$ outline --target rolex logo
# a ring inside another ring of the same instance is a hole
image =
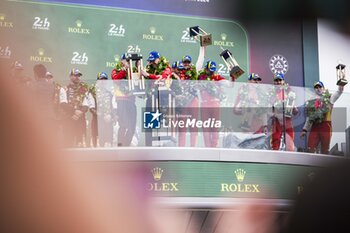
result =
[[[163,41],[164,39],[163,40],[163,35],[160,35],[156,34],[156,27],[152,26],[149,28],[150,34],[144,34],[142,35],[142,39],[147,40],[152,40]]]
[[[220,35],[222,40],[225,41],[226,41],[227,37],[227,34],[223,33]]]
[[[245,177],[246,172],[244,172],[246,171],[242,169],[238,169],[234,171],[235,174],[237,179],[239,182],[243,182]]]
[[[156,30],[157,29],[153,26],[149,28],[149,29],[151,33],[151,34],[155,34]]]
[[[220,40],[214,40],[214,43],[213,44],[217,46],[226,47],[234,47],[234,43],[235,42],[226,40],[228,39],[228,35],[225,33],[221,33],[220,36]]]
[[[82,21],[80,20],[78,20],[75,22],[78,28],[80,28],[82,25]]]
[[[157,192],[175,192],[179,191],[179,184],[174,182],[158,182],[161,180],[164,170],[158,167],[151,169],[151,172],[154,180],[154,182],[149,182],[147,185],[147,189],[148,191]]]
[[[151,170],[153,177],[155,181],[159,181],[161,178],[164,171],[160,168],[159,167],[155,167],[157,168],[154,168]]]
[[[82,27],[83,23],[82,21],[78,19],[78,20],[75,21],[75,23],[76,27],[68,27],[68,32],[72,33],[81,34],[90,34],[90,29],[88,28],[84,28]]]
[[[0,27],[7,28],[13,28],[13,22],[9,22],[5,21],[6,15],[2,13],[0,13]]]
[[[42,48],[37,49],[38,55],[39,56],[35,55],[30,56],[30,61],[35,62],[54,63],[53,62],[52,57],[50,57],[44,56],[45,52],[46,51]]]
[[[43,56],[45,52],[46,51],[42,48],[39,48],[38,51],[39,56]]]
[[[114,58],[113,61],[107,61],[106,64],[106,68],[115,68],[120,60],[120,56],[117,54],[112,57]]]
[[[239,183],[221,183],[221,192],[243,193],[260,193],[260,189],[259,184],[255,184],[243,183],[244,179],[245,179],[246,171],[243,169],[239,168],[234,171],[234,173],[238,182]]]

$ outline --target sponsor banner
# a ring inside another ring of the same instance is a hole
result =
[[[158,31],[157,33],[157,28],[155,26],[151,26],[150,28],[149,26],[149,33],[145,33],[142,35],[142,39],[145,40],[149,40],[156,41],[161,42],[159,41],[164,41],[164,35],[159,33]]]
[[[84,74],[84,81],[90,83],[94,82],[97,73],[102,72],[110,73],[115,66],[117,61],[115,57],[125,53],[137,53],[143,56],[143,65],[147,66],[148,53],[154,50],[165,56],[170,63],[179,60],[185,55],[189,55],[194,58],[192,63],[196,63],[200,47],[199,43],[189,35],[189,27],[198,25],[212,35],[215,40],[213,45],[207,47],[204,58],[214,60],[218,64],[223,62],[220,56],[222,48],[231,50],[241,67],[246,71],[250,70],[247,34],[242,26],[238,22],[222,20],[154,13],[113,8],[93,7],[81,7],[69,5],[31,2],[3,1],[0,15],[0,28],[12,28],[12,34],[8,34],[9,40],[4,39],[0,41],[2,56],[9,56],[10,52],[17,57],[13,59],[21,61],[26,71],[31,72],[33,62],[42,62],[53,65],[49,68],[59,83],[65,83],[67,79],[67,74],[74,66],[78,66]],[[220,74],[229,79],[229,73],[222,63],[218,68]],[[7,16],[15,9],[19,17],[14,21]],[[44,48],[44,55],[40,55],[32,49]],[[54,55],[55,61],[51,60]]]
[[[48,57],[45,53],[45,49],[41,48],[40,47],[37,51],[37,54],[34,54],[29,57],[29,59],[31,62],[44,63],[53,63],[53,58],[49,56]]]
[[[180,42],[183,43],[197,43],[197,41],[193,38],[195,37],[190,37],[189,28],[185,28],[187,29],[182,30],[182,34]]]
[[[71,33],[78,34],[89,35],[91,30],[88,28],[83,27],[83,21],[78,19],[78,20],[75,21],[75,26],[69,26],[68,28],[68,32]]]
[[[167,172],[167,171],[159,167],[155,167],[149,171],[152,175],[153,180],[147,183],[147,190],[156,193],[170,193],[175,192],[173,193],[179,192],[181,191],[179,182],[177,182],[168,177],[164,179],[162,174]]]
[[[12,54],[11,50],[9,46],[1,46],[0,44],[0,58],[10,59],[11,58],[11,54]]]
[[[220,36],[221,37],[217,40],[214,39],[213,45],[226,48],[231,48],[235,47],[235,44],[233,40],[232,42],[226,33],[221,33]]]
[[[12,21],[8,20],[6,14],[2,13],[0,13],[0,28],[5,28],[12,29],[14,26]]]
[[[35,15],[33,24],[32,29],[37,30],[48,30],[46,31],[50,30],[50,22],[48,18],[46,17],[41,18],[41,17],[36,16]]]
[[[113,23],[112,22],[109,26],[109,29],[107,35],[113,37],[125,37],[126,30],[123,25],[123,24],[118,25]]]
[[[197,162],[169,161],[167,162],[145,162],[145,165],[148,169],[145,174],[146,179],[144,188],[156,196],[183,197],[225,197],[248,198],[293,199],[302,191],[304,183],[310,181],[318,173],[320,168],[306,166],[302,166],[278,164],[266,164],[238,162]]]
[[[114,69],[120,60],[120,56],[121,57],[119,54],[115,54],[113,57],[113,59],[111,59],[108,61],[106,61],[106,63],[105,67],[108,69],[112,68],[113,69]]]
[[[74,65],[88,65],[89,58],[88,57],[86,52],[75,52],[77,51],[73,52],[73,56],[71,60],[71,64]]]

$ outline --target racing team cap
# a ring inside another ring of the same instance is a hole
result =
[[[215,72],[216,70],[216,63],[213,61],[207,61],[206,66],[206,68],[212,72]]]
[[[160,54],[156,51],[152,51],[152,53],[151,51],[147,60],[148,61],[153,61],[157,59],[158,58],[160,58]]]
[[[282,73],[278,73],[274,75],[274,80],[281,79],[279,80],[284,80],[284,75]]]
[[[82,74],[79,69],[74,68],[70,71],[70,75],[78,76],[82,76]]]
[[[125,52],[123,55],[122,53],[121,60],[126,60],[127,58],[127,54]]]
[[[176,61],[172,63],[172,67],[173,69],[178,68],[178,65],[179,61]]]
[[[20,62],[16,61],[15,62],[13,66],[16,70],[23,70],[24,69],[22,64]]]
[[[318,81],[314,83],[314,88],[317,86],[319,86],[323,88],[324,88],[324,86],[323,82],[319,81]]]
[[[98,72],[97,79],[100,80],[108,79],[108,75],[104,72],[100,72],[99,74]]]
[[[261,77],[256,73],[251,73],[248,78],[248,80],[254,80],[258,79],[261,80]]]
[[[182,61],[184,62],[188,61],[191,62],[192,60],[191,56],[187,55],[183,57]]]
[[[184,69],[184,65],[182,61],[179,61],[177,68],[181,70]]]
[[[175,61],[174,63],[173,61],[172,68],[175,69],[176,68],[182,70],[180,69],[184,69],[183,62],[179,61]]]

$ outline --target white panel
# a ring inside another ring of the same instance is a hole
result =
[[[350,57],[350,35],[341,33],[338,29],[338,27],[331,22],[323,19],[318,19],[318,40],[319,62],[319,67],[320,79],[329,90],[337,90],[336,80],[336,70],[335,68],[339,61],[344,64],[347,65],[346,70],[346,76],[349,81]],[[350,123],[350,107],[349,101],[350,99],[349,94],[345,94],[336,102],[335,107],[347,107],[347,127]],[[341,132],[336,132],[332,134],[331,148],[335,143],[339,143],[339,150],[341,150],[340,143],[345,142],[345,133]],[[348,93],[350,92],[350,85],[346,85],[344,91]]]

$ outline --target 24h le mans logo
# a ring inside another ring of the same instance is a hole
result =
[[[288,70],[288,62],[286,58],[281,55],[275,55],[270,58],[269,65],[271,72],[275,74],[280,73],[285,74]]]

